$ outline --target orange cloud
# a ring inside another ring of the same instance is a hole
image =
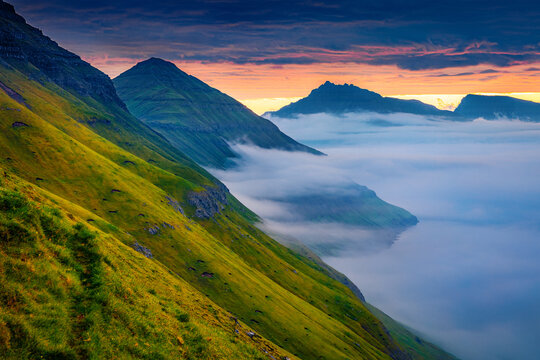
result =
[[[513,66],[500,68],[487,65],[480,65],[456,68],[417,70],[403,70],[394,65],[369,65],[354,63],[327,63],[282,65],[268,64],[258,65],[221,62],[217,63],[194,61],[174,61],[179,68],[241,101],[259,113],[277,108],[297,98],[307,96],[311,90],[328,80],[337,83],[350,83],[379,93],[385,96],[413,96],[443,108],[452,108],[455,104],[455,99],[468,93],[532,93],[529,98],[539,100],[535,94],[540,93],[540,64],[517,64]],[[128,69],[142,59],[100,57],[86,57],[85,60],[113,77]],[[346,56],[346,52],[334,51],[327,51],[327,56]],[[369,47],[366,51],[390,51],[386,48]],[[409,51],[409,49],[393,49],[392,51]],[[477,44],[477,48],[489,45]]]

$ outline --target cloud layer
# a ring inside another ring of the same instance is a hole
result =
[[[265,218],[267,230],[297,237],[317,250],[329,264],[344,272],[359,286],[368,300],[396,318],[410,325],[464,359],[500,359],[533,358],[536,354],[535,338],[540,332],[540,312],[536,309],[540,296],[540,265],[537,260],[540,249],[540,190],[536,181],[540,176],[540,125],[515,121],[477,121],[462,123],[430,120],[420,116],[400,114],[385,115],[364,113],[338,117],[321,114],[291,119],[273,119],[282,130],[303,142],[316,147],[329,155],[323,158],[240,146],[235,149],[243,154],[244,162],[234,171],[216,173],[241,200]],[[293,194],[306,188],[320,186],[322,191],[341,181],[354,181],[374,189],[385,200],[403,207],[419,217],[420,223],[404,233],[392,246],[383,235],[337,224],[320,225],[290,220],[284,208],[270,199],[275,194]]]

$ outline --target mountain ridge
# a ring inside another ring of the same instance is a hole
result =
[[[229,144],[235,142],[250,143],[263,148],[270,148],[291,151],[301,151],[321,156],[319,151],[298,143],[283,133],[271,122],[255,114],[244,105],[218,90],[211,87],[195,77],[187,74],[170,62],[156,58],[151,58],[137,64],[117,77],[113,81],[120,97],[124,100],[131,112],[145,123],[168,139],[173,145],[204,166],[224,168],[232,165],[231,159],[237,158],[236,154]]]
[[[337,114],[342,113],[360,111],[370,111],[382,113],[401,112],[421,115],[440,116],[452,116],[452,112],[437,109],[436,107],[421,102],[417,100],[406,100],[389,97],[384,97],[374,92],[349,84],[338,85],[327,81],[317,88],[312,90],[308,96],[283,107],[276,111],[266,113],[269,115],[281,117],[293,117],[300,114],[329,113]]]
[[[441,110],[417,100],[406,100],[389,97],[384,97],[379,94],[366,89],[360,88],[352,84],[339,85],[327,81],[317,88],[312,90],[309,95],[278,110],[266,112],[263,116],[294,117],[303,114],[327,113],[334,114],[341,114],[349,112],[402,113],[430,116],[457,121],[470,121],[480,117],[487,120],[506,119],[518,119],[523,121],[540,122],[540,103],[524,100],[508,96],[496,95],[487,95],[469,94],[464,97],[454,111]]]

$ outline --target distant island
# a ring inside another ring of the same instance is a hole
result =
[[[522,121],[536,122],[540,122],[540,103],[523,100],[507,96],[493,96],[475,95],[469,94],[463,98],[461,102],[454,112],[455,114],[469,118],[483,118],[488,120],[492,120],[501,118],[514,119],[518,119]]]
[[[389,97],[384,97],[377,93],[349,84],[339,85],[328,81],[312,91],[308,96],[290,104],[274,112],[269,112],[264,115],[288,118],[303,115],[320,113],[339,114],[358,112],[373,112],[385,114],[392,113],[404,113],[443,118],[459,121],[470,121],[480,117],[489,120],[502,119],[518,119],[523,121],[540,122],[540,104],[535,102],[522,100],[507,96],[468,95],[464,97],[458,107],[453,111],[440,110],[433,106],[417,100],[406,100]]]

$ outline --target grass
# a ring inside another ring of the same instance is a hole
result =
[[[243,358],[264,359],[258,346],[271,346],[274,356],[291,356],[268,342],[253,343],[245,333],[247,328],[240,323],[238,335],[233,330],[233,323],[227,313],[180,279],[172,276],[161,266],[137,254],[114,238],[89,229],[86,225],[69,219],[58,209],[43,205],[48,200],[44,199],[39,203],[29,200],[30,196],[0,187],[0,217],[2,240],[0,244],[0,348],[3,358],[12,359],[36,358],[55,359],[145,358],[150,359],[184,358],[189,359]],[[34,198],[40,196],[27,189]]]

